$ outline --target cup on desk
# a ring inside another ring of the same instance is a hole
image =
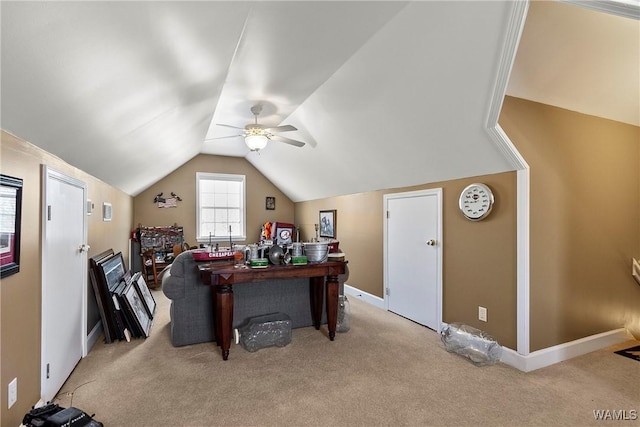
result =
[[[234,259],[235,263],[234,267],[237,268],[245,267],[244,258],[245,260],[245,247],[236,246],[234,249]]]
[[[303,244],[300,242],[293,242],[291,246],[291,255],[294,256],[298,257],[303,255]]]
[[[251,260],[255,259],[260,258],[259,253],[259,246],[256,244],[250,244],[249,243],[247,253],[248,251],[248,261]]]

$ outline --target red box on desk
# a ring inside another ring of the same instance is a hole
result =
[[[217,251],[210,252],[205,249],[199,249],[191,252],[195,261],[208,261],[230,259],[234,259],[234,251],[227,250]]]
[[[339,241],[335,241],[328,244],[328,253],[335,253],[339,252]]]

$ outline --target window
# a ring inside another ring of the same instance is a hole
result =
[[[225,241],[230,238],[234,240],[246,240],[245,190],[245,175],[237,175],[197,172],[196,177],[197,207],[196,219],[197,229],[197,243],[207,243],[211,241]]]

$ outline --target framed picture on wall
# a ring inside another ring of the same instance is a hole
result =
[[[4,175],[0,175],[0,278],[4,278],[19,272],[21,224],[22,190],[23,184],[22,179]]]
[[[275,197],[268,196],[267,198],[266,196],[266,202],[265,204],[266,210],[275,210]]]
[[[335,238],[336,236],[336,210],[325,210],[319,212],[319,233],[320,237]]]

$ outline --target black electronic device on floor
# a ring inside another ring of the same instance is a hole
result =
[[[41,407],[34,408],[24,416],[22,424],[27,427],[103,427],[103,424],[95,420],[90,416],[81,410],[75,407],[63,408],[53,403],[49,403]]]

